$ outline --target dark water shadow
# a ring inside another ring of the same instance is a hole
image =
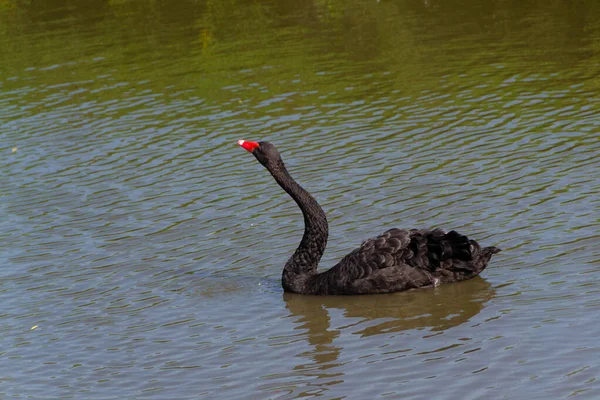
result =
[[[343,330],[352,329],[352,333],[364,337],[383,334],[390,334],[410,330],[425,330],[431,332],[439,332],[463,324],[478,314],[495,295],[495,289],[483,278],[478,277],[469,281],[433,288],[386,295],[352,296],[303,296],[284,292],[283,298],[290,313],[298,325],[295,329],[306,330],[307,340],[314,349],[308,354],[304,354],[319,364],[331,363],[337,359],[342,348],[333,344]],[[344,317],[349,319],[349,323],[339,327],[331,326],[331,315],[340,309]]]

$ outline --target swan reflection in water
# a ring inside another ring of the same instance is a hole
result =
[[[297,325],[296,330],[305,330],[308,342],[314,349],[299,356],[311,358],[315,363],[324,366],[337,360],[342,348],[333,344],[343,331],[350,329],[352,333],[364,337],[383,334],[390,334],[411,330],[425,330],[429,332],[437,332],[461,325],[477,315],[495,295],[495,291],[487,281],[480,277],[456,284],[442,285],[436,288],[383,295],[339,296],[306,296],[289,293],[284,293],[283,298],[290,313]],[[331,326],[331,314],[341,312],[347,323],[340,327]],[[394,341],[401,340],[395,337]]]

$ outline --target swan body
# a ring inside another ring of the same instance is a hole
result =
[[[461,281],[475,277],[486,267],[492,255],[501,251],[495,247],[480,247],[478,243],[454,231],[447,232],[440,229],[391,229],[376,237],[365,240],[360,247],[352,251],[333,267],[318,274],[317,267],[326,247],[328,235],[328,226],[325,214],[315,199],[290,176],[276,148],[268,142],[252,142],[241,140],[237,143],[252,154],[268,170],[279,185],[291,196],[301,209],[304,217],[305,229],[300,245],[285,264],[282,276],[283,291],[303,294],[324,295],[344,295],[388,293]]]

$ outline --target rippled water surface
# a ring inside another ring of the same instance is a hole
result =
[[[290,399],[294,398],[521,399],[600,398],[600,156],[600,4],[596,1],[439,0],[323,1],[60,1],[28,2],[5,0],[0,1],[0,253],[0,397],[102,399]],[[459,230],[483,243],[504,248],[479,278],[453,285],[389,295],[354,297],[312,297],[284,294],[279,283],[282,266],[301,238],[303,223],[300,212],[255,159],[236,145],[236,139],[269,140],[278,146],[293,176],[315,195],[328,214],[331,239],[321,267],[329,267],[363,240],[392,227],[439,227]]]

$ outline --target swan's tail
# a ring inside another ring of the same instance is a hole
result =
[[[477,275],[486,268],[491,258],[494,254],[499,253],[501,249],[493,246],[485,247],[480,249],[478,253],[474,254],[473,260],[468,265],[472,267],[473,275]]]
[[[493,255],[502,250],[494,246],[482,248],[475,240],[470,240],[466,236],[453,231],[441,234],[441,230],[434,230],[429,234],[427,246],[430,265],[435,269],[440,268],[449,270],[457,273],[457,280],[467,279],[477,275],[486,267]]]

